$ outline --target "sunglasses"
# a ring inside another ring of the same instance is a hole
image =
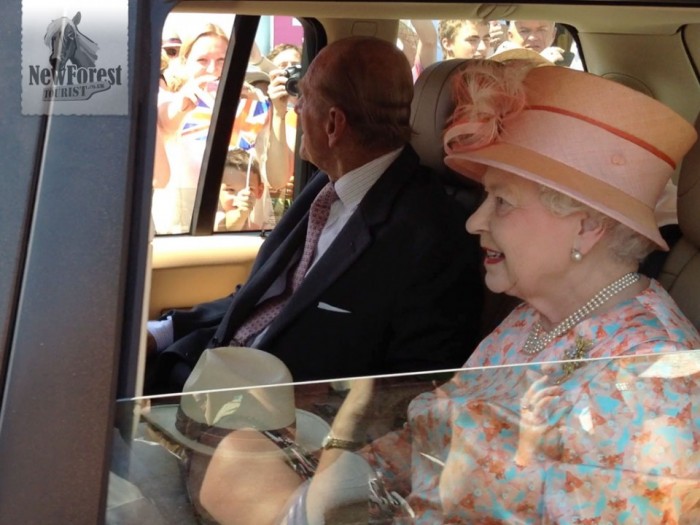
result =
[[[163,49],[168,57],[173,58],[177,56],[179,52],[179,48],[175,47],[164,47]]]

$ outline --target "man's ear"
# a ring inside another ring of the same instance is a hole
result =
[[[328,146],[332,148],[338,144],[347,131],[347,119],[343,110],[336,106],[334,106],[329,109],[326,125],[326,132],[328,139]]]
[[[447,52],[451,52],[451,45],[448,39],[446,38],[442,38],[440,42],[442,48]]]
[[[604,222],[598,219],[593,218],[587,213],[582,213],[579,223],[579,229],[575,248],[585,256],[598,242],[603,236],[607,230],[607,228]]]

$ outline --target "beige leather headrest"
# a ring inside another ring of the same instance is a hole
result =
[[[465,63],[467,59],[452,59],[446,61],[436,62],[422,72],[415,85],[411,113],[411,123],[415,133],[411,141],[423,164],[433,170],[439,175],[444,175],[450,171],[443,163],[444,154],[442,137],[446,122],[454,110],[454,103],[452,98],[451,75]]]
[[[696,247],[700,247],[700,141],[697,141],[682,161],[678,179],[678,215],[679,225],[685,239]],[[700,116],[695,124],[696,130],[700,130]]]

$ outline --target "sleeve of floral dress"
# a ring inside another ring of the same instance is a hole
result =
[[[572,410],[561,426],[561,452],[559,461],[552,461],[545,469],[544,506],[548,521],[559,523],[686,523],[692,512],[697,512],[700,499],[700,354],[691,352],[671,352],[662,354],[611,359],[579,390]],[[585,381],[585,366],[579,379]]]

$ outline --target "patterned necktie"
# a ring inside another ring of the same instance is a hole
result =
[[[257,306],[251,315],[237,330],[231,342],[233,346],[244,346],[250,337],[259,333],[271,323],[283,308],[291,295],[296,291],[303,280],[313,259],[320,235],[327,221],[332,203],[338,198],[332,183],[330,181],[317,195],[310,208],[305,242],[302,255],[297,265],[290,268],[287,277],[286,288],[282,294],[269,298]]]

